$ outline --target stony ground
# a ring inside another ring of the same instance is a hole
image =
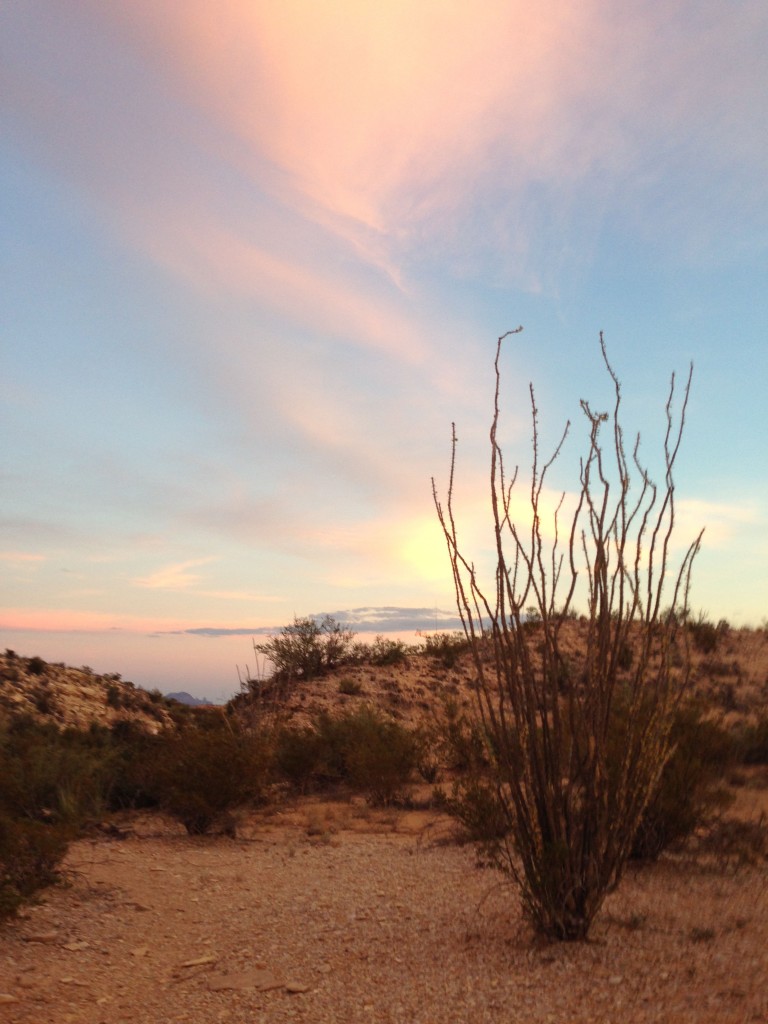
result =
[[[271,814],[248,817],[239,839],[190,838],[164,819],[150,816],[119,820],[125,837],[102,835],[75,843],[67,860],[66,885],[47,891],[40,903],[0,930],[0,1019],[11,1024],[96,1024],[224,1021],[233,1024],[296,1022],[407,1022],[411,1024],[589,1022],[683,1022],[706,1024],[768,1020],[768,872],[765,861],[735,868],[702,856],[669,856],[657,865],[630,872],[603,910],[590,943],[548,944],[533,937],[521,918],[513,895],[494,872],[477,866],[472,850],[447,841],[449,825],[432,812],[374,812],[361,801],[325,805],[310,800]],[[743,791],[744,812],[756,806]]]

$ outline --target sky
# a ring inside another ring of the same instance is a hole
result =
[[[502,431],[507,463],[528,471],[531,449],[530,381],[534,385],[543,449],[555,443],[567,419],[572,429],[553,474],[551,494],[574,491],[588,433],[579,400],[609,409],[612,391],[600,356],[600,330],[622,387],[626,436],[640,431],[647,463],[657,468],[670,375],[695,371],[676,477],[676,554],[704,527],[691,604],[713,618],[757,626],[768,613],[768,421],[768,9],[762,0],[545,0],[537,5],[519,0],[221,0],[2,0],[0,21],[0,646],[121,675],[143,686],[225,698],[238,688],[237,666],[255,668],[252,641],[300,616],[332,614],[367,636],[456,626],[451,570],[433,506],[431,479],[446,493],[453,421],[458,435],[456,509],[467,552],[482,564],[489,548],[489,441],[497,337],[521,325],[502,348]]]

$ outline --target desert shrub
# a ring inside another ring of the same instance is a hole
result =
[[[60,730],[53,724],[39,725],[26,719],[16,719],[0,738],[0,804],[12,817],[61,823],[76,828],[102,813],[114,770],[113,753],[109,744],[100,738],[74,729]]]
[[[163,809],[182,823],[188,832],[194,835],[205,834],[215,829],[232,831],[232,812],[248,803],[263,798],[267,786],[271,752],[269,737],[243,730],[222,718],[218,724],[192,725],[174,734],[158,736],[148,749],[145,778],[145,788]]]
[[[346,677],[339,680],[338,688],[339,694],[350,696],[358,696],[362,691],[362,684],[357,680]]]
[[[444,702],[438,728],[440,756],[447,768],[451,771],[466,774],[472,774],[486,770],[489,766],[489,756],[486,748],[489,740],[486,730],[478,719],[460,710],[455,701],[448,699]]]
[[[279,731],[276,743],[276,765],[279,773],[300,791],[344,785],[366,794],[373,804],[388,805],[403,798],[415,772],[423,762],[425,741],[421,734],[407,729],[374,708],[365,706],[337,716],[322,711],[309,727],[285,727]]]
[[[427,655],[435,659],[445,668],[450,669],[455,667],[460,657],[469,650],[469,644],[465,635],[459,632],[448,633],[444,631],[424,636],[424,650]]]
[[[322,675],[351,658],[354,639],[354,634],[328,615],[318,621],[312,618],[295,618],[293,623],[282,628],[278,635],[261,644],[254,644],[254,651],[263,655],[272,662],[276,676],[287,680],[310,679]]]
[[[699,612],[696,618],[688,617],[686,624],[688,633],[696,650],[703,654],[714,654],[719,647],[721,639],[727,636],[731,628],[729,622],[725,619],[720,619],[717,624],[708,619],[704,612]]]
[[[714,819],[703,833],[700,844],[701,852],[714,856],[719,865],[722,869],[742,867],[746,865],[759,865],[768,860],[768,820],[764,814],[757,819],[745,820],[724,816]]]
[[[440,789],[436,793],[436,803],[460,824],[460,840],[476,843],[485,859],[493,864],[497,863],[500,846],[510,832],[510,824],[505,805],[488,773],[475,773],[458,778],[453,782],[450,796]]]
[[[721,658],[708,657],[700,662],[700,670],[702,674],[714,678],[719,678],[731,676],[741,676],[741,666],[737,660],[729,660]]]
[[[448,548],[458,608],[476,671],[477,716],[488,736],[489,787],[509,830],[491,849],[494,863],[516,882],[524,911],[536,928],[549,937],[569,940],[585,938],[607,895],[620,881],[645,809],[656,792],[661,772],[672,750],[670,735],[675,715],[691,677],[686,645],[678,643],[687,618],[690,577],[701,535],[685,548],[676,569],[669,561],[676,508],[674,470],[682,439],[691,381],[689,374],[678,413],[673,375],[665,407],[666,426],[658,462],[662,485],[657,485],[639,457],[639,435],[628,457],[621,417],[621,388],[601,338],[601,352],[613,391],[611,412],[598,412],[582,399],[588,441],[578,465],[578,485],[549,508],[549,478],[571,428],[568,422],[550,457],[542,457],[534,387],[529,389],[533,436],[530,476],[525,484],[526,512],[513,498],[517,469],[509,478],[499,442],[502,336],[497,344],[490,440],[490,507],[495,559],[485,579],[471,556],[460,547],[454,500],[457,446],[454,426],[447,500],[444,506],[432,481],[436,510]],[[582,652],[575,654],[563,689],[563,626],[577,596],[587,602]],[[612,710],[620,693],[627,710],[620,749],[613,740]],[[635,652],[630,671],[623,668],[627,643]]]
[[[123,705],[123,700],[121,688],[116,683],[112,682],[107,685],[106,692],[106,705],[115,709],[120,709]]]
[[[421,759],[421,743],[418,735],[373,709],[363,709],[360,713],[347,716],[342,724],[343,750],[347,780],[353,787],[362,791],[377,805],[389,805],[403,798]]]
[[[27,660],[27,670],[29,674],[37,676],[44,675],[47,670],[47,664],[43,659],[37,656],[34,656]]]
[[[403,642],[394,640],[377,635],[371,645],[363,645],[364,657],[369,663],[378,666],[391,666],[401,664],[407,660],[409,647]]]
[[[71,829],[66,825],[16,818],[0,808],[0,920],[13,914],[38,891],[58,880],[58,867],[66,852],[72,836]]]
[[[38,890],[57,879],[56,869],[70,842],[86,824],[103,813],[116,769],[111,738],[106,730],[59,730],[54,724],[39,724],[30,718],[19,717],[0,730],[0,917],[11,913]]]
[[[693,704],[677,710],[670,734],[671,752],[665,764],[656,790],[646,807],[632,845],[631,857],[642,859],[655,859],[666,849],[691,835],[699,828],[709,822],[714,811],[723,807],[728,798],[723,782],[728,766],[734,762],[736,750],[734,738],[719,724],[703,717],[702,710]]]
[[[38,712],[44,715],[50,715],[54,713],[56,709],[56,703],[49,689],[45,687],[38,687],[32,694],[34,704]]]
[[[631,668],[634,658],[634,652],[631,644],[626,640],[621,646],[618,652],[617,661],[617,668],[623,671],[627,671]]]
[[[324,743],[317,730],[309,726],[285,726],[277,731],[275,750],[275,769],[279,777],[286,780],[297,792],[304,793],[317,784],[323,762]]]
[[[748,765],[768,765],[768,713],[763,712],[756,720],[751,722],[744,727],[739,738],[739,752],[742,763]]]

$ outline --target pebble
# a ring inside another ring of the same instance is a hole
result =
[[[49,931],[28,933],[27,935],[22,936],[23,941],[31,943],[51,944],[56,942],[58,936],[58,932],[54,930]]]
[[[282,988],[284,984],[275,974],[268,970],[253,969],[248,971],[235,972],[213,976],[209,979],[208,986],[211,991],[256,989],[262,992],[277,988]]]
[[[191,968],[204,965],[213,964],[218,961],[218,957],[210,955],[207,955],[182,962],[179,966],[182,968]]]
[[[287,981],[284,987],[287,993],[292,994],[300,994],[310,991],[310,986],[296,981]]]

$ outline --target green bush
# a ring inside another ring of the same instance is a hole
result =
[[[271,753],[268,738],[255,732],[241,729],[222,719],[219,723],[206,722],[205,726],[193,725],[173,735],[157,737],[149,749],[144,779],[146,790],[165,811],[181,822],[189,833],[195,835],[204,834],[213,830],[233,831],[232,812],[250,802],[263,798],[266,790]]]
[[[275,769],[280,778],[284,779],[298,792],[304,794],[317,783],[323,761],[324,742],[317,730],[309,726],[299,727],[285,726],[277,732],[275,751]]]
[[[440,735],[439,745],[442,759],[449,770],[465,774],[472,774],[487,768],[489,763],[487,746],[488,738],[483,732],[481,724],[476,718],[461,711],[455,701],[449,699],[444,703],[439,731]]]
[[[275,676],[284,680],[309,679],[322,675],[352,658],[354,634],[328,615],[318,622],[312,618],[295,618],[293,623],[282,628],[279,634],[263,643],[254,645],[254,650],[269,659],[274,666]]]
[[[401,641],[397,641],[377,635],[372,644],[363,646],[365,657],[372,665],[381,666],[390,666],[402,664],[408,659],[408,645]]]
[[[58,879],[58,866],[65,854],[72,836],[71,828],[64,825],[16,818],[0,809],[0,920],[12,915],[40,889],[52,884]]]
[[[457,632],[452,633],[440,632],[424,636],[424,650],[427,655],[437,660],[445,668],[451,669],[455,667],[460,657],[470,649],[469,642],[463,633]]]
[[[499,844],[510,832],[510,823],[500,795],[487,774],[473,773],[454,781],[450,797],[440,790],[436,791],[438,805],[459,823],[461,840],[476,843],[490,861],[494,863]]]
[[[311,788],[325,788],[337,785],[346,785],[355,790],[365,793],[373,804],[388,805],[403,799],[416,771],[424,762],[424,738],[419,734],[407,729],[377,710],[366,706],[344,714],[334,715],[324,712],[317,716],[310,727],[284,727],[278,734],[276,748],[276,766],[279,773],[302,793]]]
[[[421,759],[421,742],[417,735],[373,709],[364,709],[357,714],[348,716],[343,724],[344,754],[348,781],[353,787],[363,791],[375,805],[388,805],[403,799]]]
[[[114,752],[107,733],[83,732],[74,729],[60,730],[53,724],[38,724],[28,719],[18,718],[0,736],[0,806],[13,817],[34,820],[49,820],[79,828],[87,821],[102,814],[115,769]]]
[[[632,846],[631,856],[636,859],[656,859],[665,849],[687,838],[712,818],[713,811],[722,807],[728,798],[722,782],[728,767],[735,759],[735,743],[733,737],[716,722],[704,718],[701,709],[692,704],[677,711],[672,728],[672,752],[663,770],[657,790],[645,809]]]
[[[12,913],[35,892],[56,879],[56,869],[70,842],[86,824],[102,814],[117,770],[115,749],[108,731],[96,728],[86,733],[71,729],[62,731],[52,724],[39,724],[29,717],[19,717],[0,730],[0,917]]]

